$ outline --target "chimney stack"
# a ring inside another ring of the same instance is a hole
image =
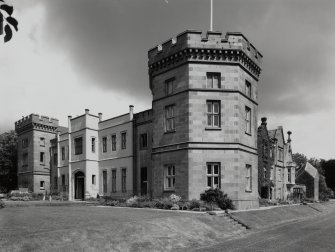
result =
[[[132,105],[130,105],[129,108],[130,120],[133,120],[133,110],[134,106]]]
[[[99,122],[103,121],[102,120],[102,113],[98,113],[99,117]]]
[[[88,115],[89,113],[89,109],[85,109],[85,114]]]
[[[290,143],[291,142],[291,138],[290,137],[292,133],[293,132],[289,131],[286,133],[288,134],[288,138],[287,142]]]

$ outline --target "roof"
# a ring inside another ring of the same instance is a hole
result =
[[[304,170],[314,178],[316,178],[318,176],[318,172],[317,169],[308,162],[307,162]]]
[[[63,134],[68,132],[68,128],[66,128],[68,127],[58,126],[58,131],[61,133],[59,134]]]

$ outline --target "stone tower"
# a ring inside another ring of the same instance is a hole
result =
[[[23,118],[15,123],[15,130],[18,135],[18,188],[28,188],[29,191],[37,193],[43,193],[47,191],[50,192],[50,155],[49,148],[51,147],[50,140],[55,138],[58,125],[58,120],[44,116],[40,116],[36,114],[32,114]]]
[[[201,193],[211,187],[219,187],[233,199],[237,208],[242,209],[258,206],[257,155],[257,140],[258,84],[261,67],[262,56],[242,33],[228,33],[224,36],[219,32],[208,32],[204,38],[201,31],[188,30],[148,51],[149,80],[153,98],[153,111],[152,176],[154,197],[165,196],[174,193],[181,195],[185,199],[199,198]]]

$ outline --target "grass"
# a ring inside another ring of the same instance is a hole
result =
[[[213,244],[239,231],[236,227],[232,226],[225,218],[203,214],[181,213],[171,211],[158,211],[147,209],[140,209],[84,206],[36,206],[30,207],[3,208],[0,212],[0,251],[145,251],[172,250],[180,248]]]

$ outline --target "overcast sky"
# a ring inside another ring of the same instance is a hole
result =
[[[147,59],[147,50],[187,29],[208,30],[210,22],[210,0],[23,0],[6,0],[16,8],[13,15],[19,22],[19,32],[15,33],[12,40],[7,44],[0,43],[0,85],[1,89],[0,110],[0,132],[13,128],[16,120],[32,113],[36,113],[58,118],[61,125],[66,126],[67,115],[82,115],[86,107],[93,113],[102,112],[104,119],[127,112],[130,104],[134,105],[135,112],[151,108],[151,95],[148,82]],[[268,129],[283,125],[285,134],[289,129],[293,132],[292,137],[293,152],[303,153],[309,157],[326,158],[335,158],[335,148],[331,145],[335,138],[335,59],[335,0],[214,0],[214,29],[222,32],[233,31],[242,32],[264,56],[263,69],[259,86],[259,125],[261,116],[268,117]]]

